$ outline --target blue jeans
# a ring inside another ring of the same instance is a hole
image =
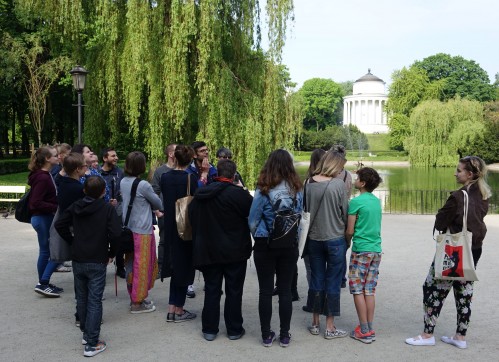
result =
[[[106,274],[107,264],[101,263],[81,263],[74,261],[72,263],[73,269],[75,290],[77,303],[77,311],[80,321],[80,328],[83,333],[83,337],[89,346],[95,346],[99,340],[102,316],[102,298],[106,280]]]
[[[313,310],[314,313],[323,313],[329,316],[340,316],[340,306],[341,284],[344,273],[346,242],[345,237],[340,237],[334,239],[323,241],[318,241],[309,239],[307,245],[311,271],[311,276],[310,291],[314,297]]]
[[[31,217],[31,225],[37,233],[39,248],[39,255],[37,265],[39,283],[45,285],[49,283],[52,274],[59,264],[49,260],[50,256],[49,243],[50,229],[54,216],[55,215],[50,214],[48,215],[39,215]]]

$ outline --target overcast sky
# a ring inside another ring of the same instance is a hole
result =
[[[499,0],[379,0],[375,1],[359,0],[294,0],[295,10],[295,20],[289,28],[282,62],[288,66],[293,81],[297,82],[299,88],[305,80],[316,77],[330,78],[337,82],[357,79],[367,73],[367,69],[371,67],[371,72],[390,84],[392,71],[410,65],[415,61],[442,52],[454,56],[458,55],[476,61],[489,75],[492,82],[499,69]]]

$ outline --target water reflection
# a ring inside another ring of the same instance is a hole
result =
[[[454,168],[432,168],[428,169],[422,168],[398,167],[379,166],[375,168],[383,179],[382,183],[374,193],[382,201],[383,211],[389,213],[434,214],[443,205],[448,197],[450,192],[460,187],[456,182],[454,175]],[[499,172],[489,172],[488,177],[488,182],[492,189],[493,195],[490,201],[490,212],[498,213],[499,203]],[[305,178],[307,166],[298,166],[297,169],[300,175]],[[351,167],[346,167],[350,172],[354,172],[355,168]]]

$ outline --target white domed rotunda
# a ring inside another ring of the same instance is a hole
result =
[[[368,69],[368,73],[354,82],[353,87],[353,95],[344,97],[343,124],[347,125],[351,124],[357,126],[361,132],[369,134],[378,133],[388,133],[387,117],[384,109],[388,97],[385,92],[385,82],[381,79],[371,73],[371,69]]]

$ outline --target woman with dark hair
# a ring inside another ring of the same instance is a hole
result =
[[[151,185],[146,180],[140,180],[141,175],[146,172],[146,160],[143,153],[136,151],[127,154],[124,171],[126,176],[121,180],[120,184],[123,200],[122,219],[124,224],[131,197],[131,192],[133,184],[138,182],[132,208],[127,227],[133,232],[134,252],[125,254],[126,282],[131,301],[131,314],[152,312],[156,309],[152,301],[147,300],[148,291],[153,288],[158,271],[155,240],[152,221],[152,210],[162,210],[161,200],[154,191]]]
[[[274,282],[274,274],[277,278],[279,301],[280,331],[280,345],[285,348],[289,345],[291,338],[289,332],[292,313],[292,306],[291,285],[298,257],[298,247],[297,242],[289,248],[270,248],[268,242],[275,217],[275,210],[292,209],[298,213],[302,211],[302,195],[301,191],[302,184],[293,164],[293,159],[289,152],[283,149],[278,149],[271,153],[260,173],[248,221],[250,229],[255,241],[253,255],[259,283],[259,312],[261,328],[262,344],[266,347],[270,347],[276,338],[276,334],[271,330],[272,304],[272,297]]]
[[[475,269],[482,252],[482,246],[487,230],[484,219],[488,211],[489,201],[491,194],[490,188],[486,181],[487,169],[484,161],[476,156],[468,156],[460,159],[455,172],[456,181],[463,186],[459,190],[452,192],[445,204],[437,213],[434,228],[441,232],[446,232],[448,228],[451,233],[457,233],[462,231],[463,227],[464,201],[465,197],[463,191],[467,193],[469,200],[468,205],[467,228],[472,234],[472,253]],[[434,329],[442,307],[449,292],[453,289],[457,313],[457,322],[456,333],[452,336],[442,336],[441,341],[461,349],[467,348],[467,343],[465,339],[470,320],[474,281],[461,281],[443,280],[435,278],[435,270],[433,261],[423,286],[424,322],[424,331],[418,336],[406,339],[406,344],[418,346],[431,346],[435,345]]]
[[[50,172],[51,168],[59,163],[57,152],[55,148],[48,146],[44,147],[40,147],[32,156],[28,167],[31,172],[28,177],[28,183],[31,187],[30,196],[28,202],[28,206],[31,216],[31,224],[37,233],[39,248],[39,253],[37,265],[38,275],[39,280],[34,290],[38,293],[47,297],[59,297],[63,289],[50,284],[50,277],[59,264],[49,260],[50,254],[49,244],[50,228],[54,218],[55,213],[58,207],[56,186]]]
[[[177,200],[186,196],[188,188],[192,196],[198,187],[198,180],[195,174],[189,174],[186,170],[195,155],[194,151],[190,146],[182,145],[177,145],[174,153],[176,161],[175,168],[161,176],[160,186],[163,197],[163,202],[165,217],[164,223],[165,231],[165,236],[171,249],[171,266],[168,257],[169,253],[165,253],[161,271],[161,278],[171,277],[170,283],[169,306],[166,322],[176,322],[176,323],[193,320],[197,315],[188,311],[184,308],[186,297],[187,289],[194,279],[193,254],[192,240],[184,240],[180,238],[178,233],[175,214],[175,205]]]

